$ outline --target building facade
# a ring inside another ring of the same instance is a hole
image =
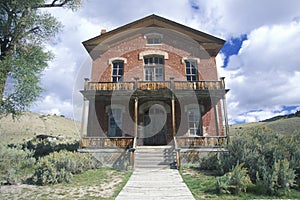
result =
[[[115,147],[126,148],[133,148],[140,146],[175,145],[179,148],[204,148],[220,146],[226,141],[228,134],[228,127],[225,95],[228,91],[225,87],[224,78],[218,78],[215,58],[222,47],[225,41],[221,39],[155,15],[151,15],[108,32],[102,30],[100,35],[82,43],[93,60],[91,77],[85,80],[84,88],[81,92],[89,106],[87,128],[86,134],[82,136],[81,147],[98,149]]]

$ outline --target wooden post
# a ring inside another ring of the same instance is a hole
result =
[[[81,127],[81,132],[80,130],[81,136],[81,140],[84,136],[85,124],[85,120],[86,116],[85,118],[86,110],[86,102],[87,100],[85,96],[83,99],[83,107],[82,112]]]
[[[137,140],[138,132],[138,99],[136,96],[135,100],[134,111],[134,136]]]
[[[227,144],[229,141],[229,132],[228,117],[227,111],[226,98],[224,93],[224,97],[222,101],[223,103],[223,108],[225,124],[225,132],[227,139]]]
[[[85,78],[84,81],[84,90],[88,90],[89,88],[88,87],[88,83],[89,79],[87,78]]]
[[[172,123],[173,133],[173,137],[177,136],[176,135],[176,131],[177,133],[176,128],[176,120],[175,105],[175,98],[173,93],[172,98]]]
[[[177,168],[180,169],[181,165],[180,152],[179,148],[177,151]]]
[[[174,88],[174,77],[170,77],[170,89],[173,90]]]
[[[216,131],[216,135],[219,136],[220,135],[219,132],[219,119],[218,106],[218,102],[214,99],[213,98],[214,112],[215,117]]]

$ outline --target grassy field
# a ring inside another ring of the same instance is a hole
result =
[[[81,199],[90,200],[94,199],[109,200],[115,199],[115,198],[124,186],[128,180],[131,175],[132,171],[118,171],[113,169],[107,168],[101,168],[94,170],[90,170],[81,174],[74,176],[71,183],[66,183],[58,184],[47,186],[38,186],[26,184],[15,185],[9,186],[1,186],[0,191],[0,199],[14,199],[23,200],[38,199],[42,200],[63,199],[67,200],[72,199]]]
[[[79,140],[80,136],[79,129],[80,131],[80,123],[70,119],[68,119],[62,116],[50,115],[38,114],[29,112],[25,112],[24,114],[14,120],[10,115],[6,117],[0,118],[0,139],[1,137],[0,143],[4,144],[17,143],[22,143],[25,141],[33,139],[37,135],[43,134],[58,137],[60,141],[64,142],[69,141]]]
[[[184,181],[190,189],[196,200],[204,199],[219,200],[231,200],[254,199],[299,199],[300,197],[300,192],[295,190],[291,190],[291,193],[287,196],[265,196],[257,194],[256,189],[254,188],[249,188],[247,192],[240,195],[239,196],[226,194],[222,195],[217,194],[215,187],[216,183],[216,178],[215,174],[211,171],[199,171],[198,169],[194,168],[186,168],[188,167],[181,169],[181,175]]]
[[[246,131],[255,128],[260,128],[265,127],[278,133],[281,134],[287,135],[292,134],[296,132],[300,133],[300,117],[293,117],[295,118],[282,119],[270,122],[258,122],[243,124],[239,124],[231,126],[230,127],[230,135],[234,135],[239,132],[244,131]]]

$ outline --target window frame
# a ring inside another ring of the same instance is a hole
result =
[[[151,55],[145,55],[143,58],[143,64],[144,68],[143,71],[144,75],[143,77],[144,81],[149,81],[153,82],[158,81],[164,81],[165,79],[165,59],[163,55],[153,54]],[[147,77],[149,76],[147,72],[148,71],[152,70],[151,71],[153,72],[149,73],[151,76],[151,78]],[[156,78],[161,77],[159,80]],[[152,60],[151,61],[151,62],[148,61]],[[159,70],[160,72],[157,71]]]
[[[146,45],[161,45],[162,43],[163,35],[159,33],[149,33],[145,35],[144,36],[145,40],[146,38]]]
[[[110,137],[122,137],[123,135],[122,127],[123,113],[123,109],[119,108],[110,108],[108,111],[108,132],[107,136]],[[114,131],[113,133],[112,120],[113,119]],[[116,120],[115,117],[117,116],[121,117],[120,118]],[[114,111],[116,112],[116,111],[120,113],[114,113]]]
[[[196,59],[185,59],[184,62],[185,66],[185,70],[186,80],[189,82],[195,82],[199,80],[198,73],[198,67],[197,63],[198,63]],[[190,73],[188,73],[188,62],[189,64],[189,69]],[[194,69],[195,71],[195,73],[191,73],[193,72]],[[194,80],[193,78],[194,76]]]
[[[190,137],[199,136],[203,136],[202,125],[202,119],[201,112],[199,108],[189,108],[187,111],[187,121],[188,133]],[[193,119],[191,122],[190,117],[190,112],[194,113],[193,114]],[[198,122],[198,127],[196,127],[196,125]],[[189,126],[192,124],[194,126]],[[195,117],[199,117],[198,119]],[[198,114],[199,116],[195,115]],[[192,130],[194,131],[191,131]]]
[[[123,82],[123,78],[124,74],[125,63],[124,60],[113,60],[111,63],[112,67],[111,76],[111,82]],[[115,73],[114,75],[114,70],[118,70],[117,71],[116,75]],[[122,74],[120,74],[120,69],[122,70]],[[121,62],[122,64],[122,69],[120,66]],[[115,65],[117,65],[117,68],[115,69]],[[114,78],[116,78],[116,81],[114,81]]]

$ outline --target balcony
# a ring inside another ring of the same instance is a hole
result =
[[[89,90],[96,91],[114,91],[143,90],[141,91],[150,90],[160,90],[164,89],[179,90],[225,90],[225,85],[223,77],[220,81],[197,81],[193,82],[183,81],[151,81],[153,82],[147,81],[124,82],[88,82],[88,80],[86,80],[84,89],[85,91]]]

